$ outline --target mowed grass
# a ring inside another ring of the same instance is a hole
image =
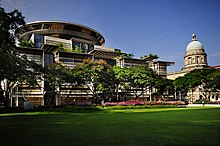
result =
[[[74,113],[69,111],[67,112],[61,110],[34,112],[0,114],[0,145],[5,146],[10,145],[15,146],[20,145],[24,146],[28,145],[35,146],[66,146],[70,145],[75,146],[122,146],[158,146],[162,145],[171,146],[175,145],[182,146],[200,146],[204,145],[209,146],[216,145],[220,145],[220,108],[209,108],[201,107],[199,108],[171,108],[139,109],[117,110],[109,110],[90,112],[86,112]]]

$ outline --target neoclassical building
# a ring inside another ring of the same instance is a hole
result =
[[[184,58],[184,67],[180,70],[182,71],[173,72],[169,73],[167,77],[168,79],[172,79],[173,80],[177,78],[178,77],[183,76],[191,71],[195,69],[204,69],[209,68],[207,60],[207,54],[205,53],[205,49],[203,45],[200,41],[197,40],[196,36],[193,32],[191,42],[190,41],[186,48],[186,52]]]
[[[195,69],[203,69],[208,67],[207,58],[207,54],[205,52],[204,46],[203,46],[201,42],[200,42],[196,39],[196,35],[194,34],[192,34],[192,41],[187,45],[186,49],[186,53],[184,59],[184,66],[183,71],[187,71],[187,72],[192,70]]]
[[[205,49],[203,45],[200,41],[197,40],[196,36],[197,35],[193,33],[192,35],[192,39],[189,43],[186,48],[186,52],[184,58],[184,66],[181,71],[173,72],[169,73],[167,76],[168,79],[170,79],[174,80],[179,77],[181,77],[193,70],[196,69],[203,69],[216,68],[219,66],[208,66],[207,55],[205,52]],[[191,103],[195,102],[196,100],[207,99],[210,101],[220,101],[220,93],[218,92],[210,92],[208,93],[204,92],[202,87],[200,86],[196,88],[194,92],[188,92],[186,97],[189,101]]]

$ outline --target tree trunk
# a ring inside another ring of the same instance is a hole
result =
[[[10,94],[9,90],[6,90],[5,93],[4,105],[6,108],[10,107]]]

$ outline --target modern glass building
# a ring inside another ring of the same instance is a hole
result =
[[[35,22],[28,23],[24,26],[21,26],[16,32],[19,39],[28,41],[30,40],[34,43],[35,47],[34,48],[22,47],[17,47],[17,51],[22,55],[26,55],[28,59],[36,61],[38,64],[42,64],[42,66],[46,66],[53,63],[59,63],[66,67],[71,68],[77,65],[82,63],[84,59],[105,60],[109,64],[113,66],[115,65],[123,67],[126,66],[126,67],[138,65],[144,65],[153,69],[159,74],[165,77],[167,73],[166,70],[167,66],[171,65],[173,62],[159,62],[157,61],[149,64],[149,61],[135,58],[121,58],[117,50],[119,49],[104,47],[105,39],[102,34],[91,28],[78,24],[66,22],[54,21],[37,21]],[[14,88],[12,99],[12,106],[21,106],[24,100],[33,102],[37,106],[49,106],[70,104],[82,102],[85,103],[92,103],[92,95],[87,87],[73,87],[67,83],[58,88],[54,89],[51,88],[46,81],[39,81],[40,86],[32,87],[31,88],[24,84],[20,83]],[[57,50],[57,46],[61,45],[62,43],[63,50]]]

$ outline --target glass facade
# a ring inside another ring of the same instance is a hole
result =
[[[81,44],[81,50],[82,48],[83,52],[87,52],[88,48],[88,44],[82,43]]]
[[[54,55],[52,54],[44,54],[44,65],[46,66],[50,64],[54,63]]]
[[[41,48],[43,46],[44,42],[44,36],[36,34],[34,36],[34,41],[36,49],[37,48]]]
[[[83,50],[84,53],[87,53],[93,50],[94,49],[94,45],[88,44],[87,43],[75,42],[73,40],[72,45],[72,47],[74,51],[77,47],[82,50]]]
[[[93,49],[94,51],[94,45],[89,44],[88,47],[88,52],[92,51]]]
[[[72,47],[74,51],[77,47],[81,48],[81,44],[78,42],[72,42]]]

